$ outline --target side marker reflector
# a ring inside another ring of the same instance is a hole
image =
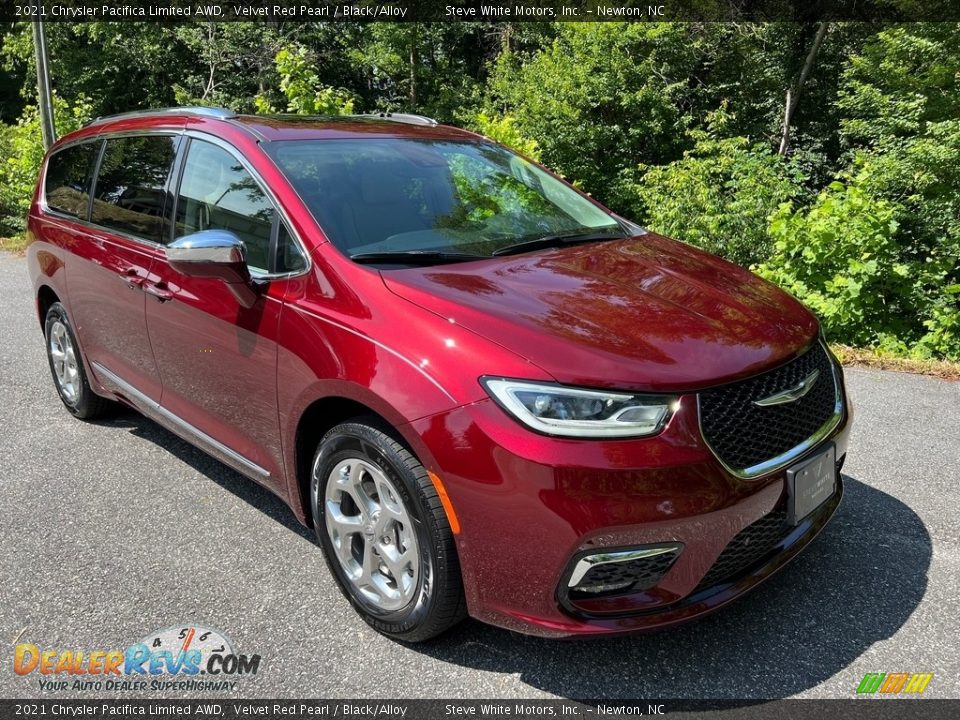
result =
[[[460,525],[452,504],[445,488],[439,477],[431,471],[428,471],[428,475],[437,492],[445,512],[452,531],[454,535],[460,534]]]

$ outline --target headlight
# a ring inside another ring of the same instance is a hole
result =
[[[677,399],[669,396],[640,395],[581,389],[515,380],[481,377],[481,384],[503,408],[527,426],[544,434],[575,437],[638,437],[656,434],[664,427],[674,411]]]

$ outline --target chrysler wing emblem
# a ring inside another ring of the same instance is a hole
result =
[[[766,407],[795,402],[806,395],[812,389],[818,378],[821,371],[815,370],[796,385],[790,388],[780,391],[762,399],[753,401],[753,404],[760,407]]]

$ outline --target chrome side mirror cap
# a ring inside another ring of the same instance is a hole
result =
[[[241,239],[229,230],[213,229],[189,234],[176,240],[165,248],[166,260],[173,269],[188,277],[218,279],[224,282],[243,307],[250,308],[255,304],[258,294],[255,289],[245,259],[245,247]]]

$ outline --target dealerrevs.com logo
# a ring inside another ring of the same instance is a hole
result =
[[[232,691],[236,689],[238,676],[257,675],[262,656],[237,654],[230,640],[218,631],[200,626],[184,624],[167,628],[150,634],[124,649],[43,649],[32,643],[17,643],[14,652],[14,672],[19,676],[35,676],[40,690],[47,691]]]

